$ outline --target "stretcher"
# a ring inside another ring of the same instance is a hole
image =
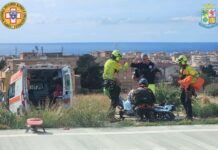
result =
[[[28,120],[27,118],[26,127],[26,134],[31,128],[32,131],[36,133],[37,131],[38,133],[38,129],[41,128],[45,134],[45,132],[46,132],[44,127],[43,124],[43,120],[39,118],[29,118]]]

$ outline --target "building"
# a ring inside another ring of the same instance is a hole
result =
[[[78,56],[69,56],[71,55],[64,56],[62,52],[60,53],[46,53],[40,54],[33,52],[25,52],[20,54],[19,58],[15,58],[7,59],[6,62],[8,67],[10,67],[10,71],[15,72],[18,70],[20,65],[26,65],[43,64],[55,64],[62,65],[67,64],[65,65],[70,65],[73,70],[76,66],[76,63],[78,59]]]
[[[177,64],[171,63],[157,63],[158,68],[161,70],[162,74],[162,79],[165,81],[171,81],[171,77],[174,76],[178,76],[179,70],[179,66]]]
[[[209,61],[207,55],[192,55],[191,58],[191,63],[193,67],[196,67],[202,65],[207,65],[208,61]]]
[[[209,61],[212,62],[218,62],[218,55],[208,54],[207,56]]]
[[[216,50],[215,52],[206,53],[202,53],[197,55],[196,54],[191,56],[191,63],[193,67],[198,68],[202,65],[203,66],[207,66],[211,64],[212,65],[214,70],[218,73],[218,51],[216,54]]]
[[[216,62],[211,62],[211,66],[212,65],[214,70],[215,70],[218,76],[218,61]]]
[[[9,86],[10,78],[12,74],[12,72],[11,72],[7,69],[4,71],[0,71],[0,91],[5,95],[7,92]]]
[[[125,52],[127,53],[123,53],[123,58],[130,59],[141,59],[141,56],[142,52]]]
[[[103,58],[110,58],[112,51],[95,51],[90,53],[93,57],[100,58],[98,57]]]

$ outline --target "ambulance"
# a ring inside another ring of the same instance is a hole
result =
[[[73,93],[71,73],[71,68],[66,65],[38,64],[36,65],[24,66],[17,72],[11,76],[10,81],[7,98],[8,100],[8,107],[10,111],[14,113],[21,114],[28,111],[31,107],[29,106],[41,107],[39,108],[45,107],[46,104],[51,105],[58,103],[62,103],[64,107],[69,107],[72,103]]]

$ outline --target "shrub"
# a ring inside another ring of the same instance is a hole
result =
[[[7,110],[5,109],[0,109],[0,124],[2,128],[4,125],[4,128],[10,128],[15,126],[16,124],[16,115],[15,115]]]
[[[194,101],[192,106],[193,116],[199,117],[201,113],[202,107],[200,103],[200,102],[195,101],[195,103]]]
[[[0,129],[8,129],[10,128],[6,125],[4,125],[0,124]]]
[[[194,102],[193,107],[193,115],[199,117],[205,118],[210,117],[218,117],[218,104],[213,103],[209,103],[204,105],[202,105],[198,102]]]
[[[73,108],[65,109],[61,107],[59,107],[52,109],[47,108],[44,110],[38,111],[40,110],[34,110],[30,111],[24,120],[31,117],[38,117],[43,119],[44,121],[44,126],[47,128],[71,127],[97,127],[104,126],[107,117],[106,117],[109,104],[108,105],[108,100],[106,100],[104,96],[98,95],[89,95],[85,96],[78,96],[74,98]]]
[[[69,110],[68,111],[64,117],[63,116],[62,120],[66,120],[67,117],[69,122],[68,122],[70,126],[79,127],[99,127],[104,126],[105,122],[107,118],[107,112],[109,104],[107,99],[106,101],[104,96],[96,95],[90,95],[88,96],[81,96],[77,97],[77,101],[73,104],[73,108]]]
[[[161,83],[163,84],[161,84],[157,87],[156,92],[155,94],[157,103],[170,103],[176,105],[174,106],[179,106],[180,104],[180,89],[177,87],[175,87],[168,85]]]
[[[26,123],[27,117],[25,116],[16,116],[16,124],[12,127],[10,128],[18,129],[22,129],[26,128]]]
[[[201,102],[204,104],[209,104],[210,102],[210,101],[209,97],[205,96],[204,95],[201,99]]]
[[[31,108],[31,110],[27,115],[23,116],[16,116],[16,114],[14,114],[5,109],[0,109],[0,129],[19,128],[25,128],[26,126],[26,120],[29,118],[42,118],[44,122],[44,126],[47,128],[73,127],[101,127],[106,125],[107,119],[107,113],[109,106],[109,101],[107,97],[102,95],[94,94],[93,95],[79,96],[75,97],[74,100],[73,107],[68,109],[64,109],[63,107],[48,108],[47,106],[44,110],[37,110],[33,108]]]
[[[207,85],[205,88],[205,93],[210,96],[218,96],[218,83],[214,83]]]
[[[42,118],[44,122],[44,126],[47,128],[56,128],[61,127],[61,123],[63,122],[60,122],[60,117],[61,119],[62,115],[64,115],[62,107],[57,107],[59,108],[51,109],[47,108],[44,110],[34,110],[27,115],[27,118],[32,118],[33,116],[33,118],[37,117]]]

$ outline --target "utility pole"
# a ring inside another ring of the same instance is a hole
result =
[[[63,54],[64,49],[62,45],[61,50],[62,56]]]
[[[15,57],[17,57],[18,48],[17,50],[16,46],[14,52],[15,50]]]

